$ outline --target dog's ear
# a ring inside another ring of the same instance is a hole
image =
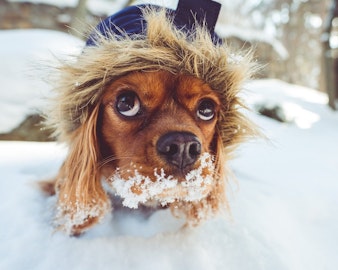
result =
[[[216,145],[214,154],[215,160],[215,176],[214,174],[215,183],[211,192],[206,199],[206,202],[211,208],[212,213],[215,213],[227,207],[226,190],[227,177],[228,173],[226,168],[225,149],[221,137],[217,134],[214,139]]]
[[[89,117],[70,137],[69,152],[67,157],[63,165],[60,170],[56,184],[58,195],[56,222],[59,228],[71,234],[76,235],[81,233],[99,221],[110,207],[107,195],[102,186],[101,181],[101,175],[98,166],[100,159],[100,155],[97,137],[97,123],[99,112],[99,106],[95,107]]]

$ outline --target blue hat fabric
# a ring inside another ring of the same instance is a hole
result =
[[[193,33],[196,23],[200,25],[205,25],[209,31],[209,32],[214,44],[220,44],[221,40],[214,31],[221,6],[219,3],[208,0],[180,0],[176,10],[165,8],[167,15],[173,18],[173,22],[176,27],[184,32]],[[86,42],[86,46],[95,46],[96,42],[97,32],[108,39],[113,34],[116,38],[125,36],[126,35],[130,37],[137,35],[145,36],[147,23],[143,17],[143,13],[142,10],[148,7],[155,9],[164,9],[161,7],[149,4],[147,5],[142,5],[130,6],[108,17],[96,26],[95,34],[91,34]]]

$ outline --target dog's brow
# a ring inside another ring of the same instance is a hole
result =
[[[193,100],[193,99],[197,100],[203,98],[210,98],[216,100],[214,101],[218,100],[218,97],[216,93],[209,86],[198,79],[196,78],[190,78],[187,83],[183,81],[182,83],[178,85],[177,91],[177,95],[182,98],[188,100]]]
[[[148,100],[153,100],[155,97],[154,93],[150,91],[145,91],[143,94],[143,99]]]

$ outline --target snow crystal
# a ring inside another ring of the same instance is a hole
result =
[[[94,200],[92,204],[83,204],[77,201],[73,204],[69,203],[67,204],[63,203],[59,203],[59,204],[56,210],[56,216],[55,225],[62,228],[67,234],[72,234],[74,227],[78,226],[83,224],[92,218],[97,218],[101,219],[103,215],[102,216],[102,212],[106,212],[109,207],[108,203],[96,203]]]
[[[239,54],[230,53],[228,56],[227,62],[230,64],[234,64],[237,65],[243,62],[244,58],[245,57]]]
[[[134,175],[130,176],[126,179],[122,178],[119,170],[109,179],[112,187],[118,196],[119,195],[123,200],[123,205],[130,208],[138,208],[139,203],[144,203],[155,200],[159,202],[164,206],[177,200],[182,200],[187,202],[200,200],[206,196],[210,191],[213,180],[213,173],[215,169],[212,156],[205,152],[199,159],[200,166],[196,169],[192,170],[185,176],[185,180],[179,181],[171,175],[167,175],[162,168],[159,173],[157,168],[154,169],[154,175],[157,181],[152,181],[150,177],[140,174],[136,168],[134,171]]]

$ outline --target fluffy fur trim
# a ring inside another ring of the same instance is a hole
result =
[[[59,69],[59,77],[57,78],[56,97],[47,118],[51,126],[56,130],[55,134],[62,140],[69,141],[74,133],[89,117],[95,107],[99,103],[105,89],[108,84],[120,77],[134,71],[166,70],[174,74],[185,74],[194,76],[201,79],[210,85],[220,96],[223,106],[217,127],[224,146],[230,146],[236,144],[248,135],[252,135],[254,128],[239,111],[243,107],[238,95],[244,81],[250,77],[255,68],[250,53],[234,52],[225,44],[214,44],[206,27],[197,25],[194,33],[186,33],[176,28],[173,23],[171,18],[167,16],[165,10],[148,8],[143,10],[144,17],[147,23],[146,35],[123,36],[116,37],[113,34],[107,38],[97,33],[96,46],[86,47],[76,60],[69,63],[64,63]]]

